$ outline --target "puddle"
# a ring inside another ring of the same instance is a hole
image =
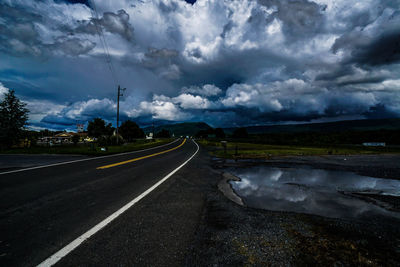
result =
[[[400,197],[400,181],[362,176],[350,172],[332,171],[318,169],[296,168],[274,168],[263,166],[245,168],[229,168],[227,171],[242,179],[239,181],[230,181],[233,189],[244,201],[247,206],[269,210],[298,212],[336,218],[355,218],[381,215],[395,217],[400,219],[400,214],[393,211],[393,207],[390,203],[382,202],[379,198],[394,198],[397,204],[400,201],[395,197]]]

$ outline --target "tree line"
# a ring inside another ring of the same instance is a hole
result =
[[[143,131],[135,122],[129,120],[123,122],[119,128],[118,137],[116,134],[116,128],[110,123],[107,124],[102,118],[96,118],[89,122],[87,128],[88,136],[96,138],[100,145],[113,145],[120,144],[126,142],[132,142],[137,139],[146,137]]]
[[[206,130],[201,130],[197,132],[195,136],[199,138],[212,138],[214,137],[219,139],[224,138],[228,137],[227,136],[222,128],[210,128]],[[235,129],[231,136],[233,138],[248,138],[249,136],[248,132],[247,132],[246,128],[242,127]]]
[[[29,111],[26,107],[26,103],[19,100],[16,96],[14,90],[9,90],[4,96],[3,100],[0,103],[0,149],[3,150],[19,143],[21,139],[28,139],[35,142],[38,138],[46,136],[54,136],[57,132],[48,130],[34,131],[28,130],[24,127],[27,125]],[[122,123],[119,129],[118,137],[116,134],[116,128],[109,123],[100,118],[95,118],[88,123],[87,131],[89,137],[94,137],[100,145],[114,145],[118,143],[121,144],[125,142],[133,142],[137,139],[145,138],[145,133],[134,121],[128,120]],[[156,133],[154,137],[159,138],[170,137],[170,132],[164,129]],[[79,135],[74,135],[72,138],[73,143],[78,143],[80,139]]]

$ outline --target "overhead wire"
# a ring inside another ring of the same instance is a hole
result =
[[[101,26],[98,25],[99,17],[97,9],[95,2],[95,0],[90,0],[88,1],[92,8],[90,8],[92,15],[94,18],[93,22],[95,26],[97,34],[98,34],[100,42],[103,48],[106,60],[106,62],[110,70],[111,74],[112,77],[115,83],[115,85],[119,85],[118,80],[116,72],[112,62],[110,53],[109,48],[107,44],[106,39],[102,30]]]

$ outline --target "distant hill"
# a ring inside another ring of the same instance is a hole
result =
[[[246,127],[249,134],[262,134],[285,133],[315,132],[321,133],[326,132],[362,131],[385,130],[400,130],[400,119],[379,119],[377,120],[354,120],[333,122],[321,123],[298,124],[282,125],[258,126],[252,126]],[[224,131],[229,134],[233,132],[236,128],[225,128]]]
[[[206,130],[211,128],[209,125],[203,122],[190,122],[186,123],[170,124],[158,126],[154,126],[154,130],[156,133],[162,130],[163,129],[170,131],[170,133],[175,135],[176,136],[194,136],[198,131],[202,130]],[[153,128],[153,127],[150,126],[143,129],[146,134],[152,132]]]

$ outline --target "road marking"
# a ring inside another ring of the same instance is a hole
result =
[[[158,182],[145,191],[140,195],[128,203],[105,219],[83,234],[67,245],[38,265],[38,267],[47,267],[52,266],[75,249],[86,240],[98,232],[122,214],[146,196],[168,179],[179,170],[189,162],[199,151],[199,147],[197,143],[193,140],[192,140],[197,147],[195,153],[187,160],[182,164],[167,175]]]
[[[163,151],[148,155],[132,159],[120,162],[102,166],[95,169],[105,169],[114,167],[130,163],[144,159],[152,157],[166,153],[170,152],[179,148],[182,146],[183,146],[186,141],[186,139],[184,139],[182,143],[179,145],[173,148]]]
[[[70,164],[72,163],[86,161],[99,159],[111,157],[120,156],[124,155],[137,153],[146,151],[167,146],[174,143],[178,141],[180,139],[176,139],[176,140],[166,144],[158,146],[140,150],[110,155],[101,156],[97,157],[82,159],[70,161],[62,162],[46,165],[44,165],[33,167],[10,171],[2,172],[0,174],[1,175],[19,172],[37,169],[62,165],[66,164]]]

